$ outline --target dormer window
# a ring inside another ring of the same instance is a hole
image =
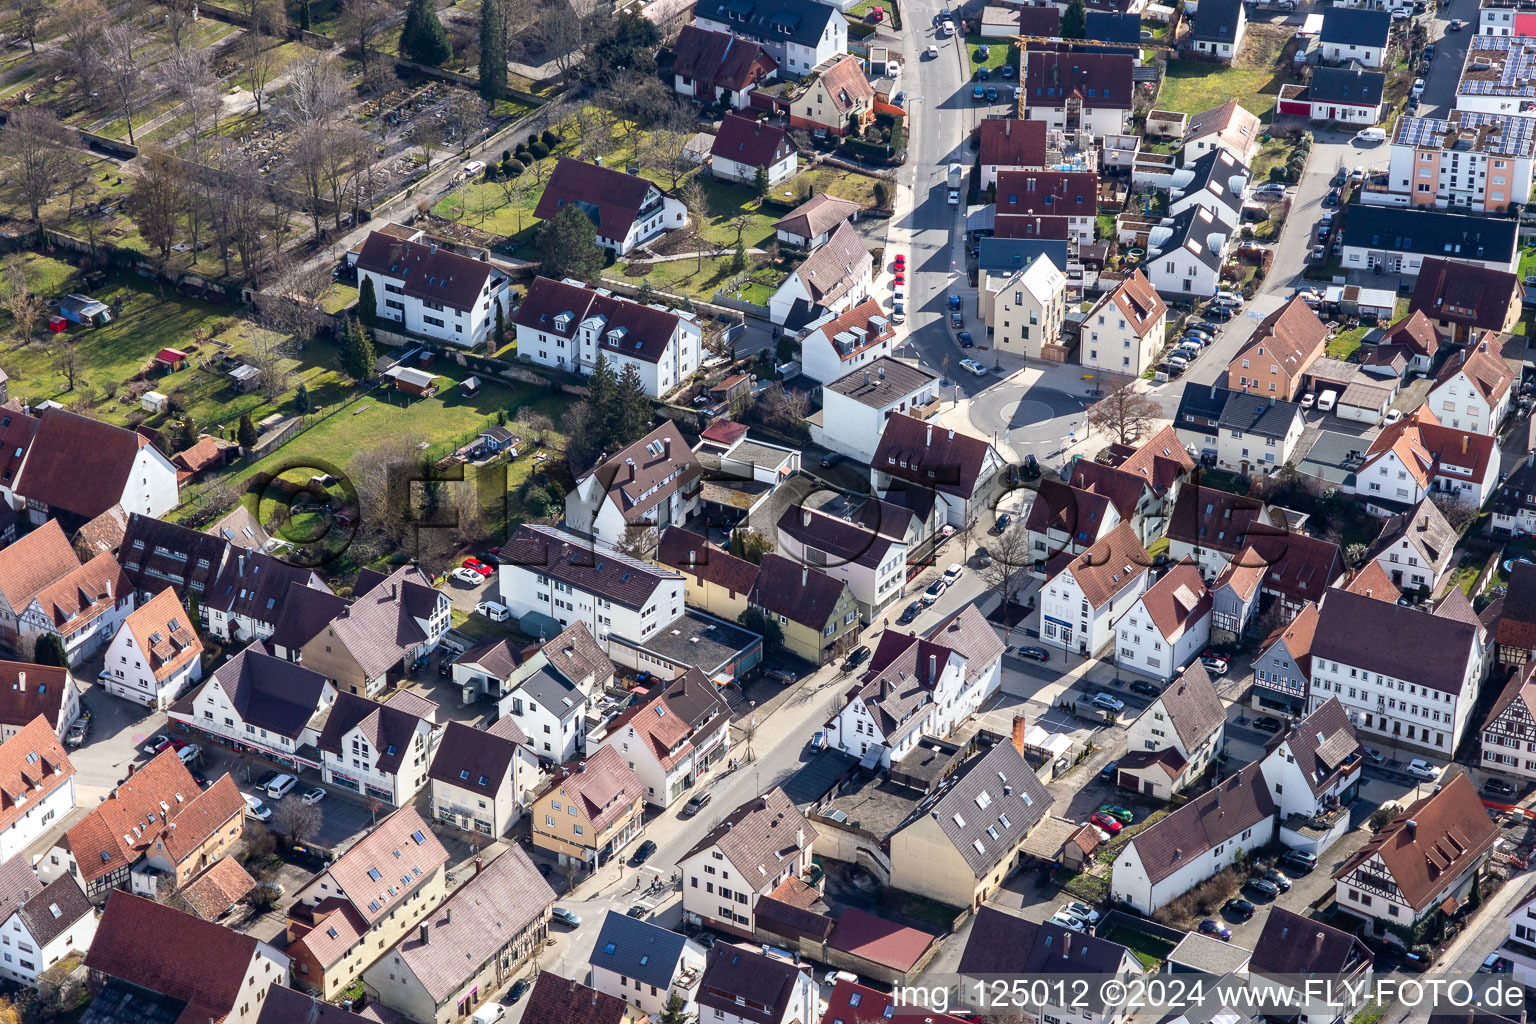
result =
[[[562,332],[567,331],[569,328],[574,316],[570,311],[559,313],[555,318],[555,329]]]

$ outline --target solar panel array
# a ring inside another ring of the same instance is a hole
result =
[[[1479,36],[1471,38],[1459,92],[1466,95],[1485,95],[1536,96],[1536,43],[1517,36]],[[1497,67],[1498,81],[1468,79],[1465,75],[1481,70],[1473,64],[1479,56],[1487,56]],[[1502,59],[1494,54],[1503,54]]]
[[[1536,150],[1536,118],[1484,112],[1463,110],[1454,112],[1456,121],[1433,118],[1399,117],[1393,140],[1395,144],[1412,146],[1416,148],[1445,148],[1448,136],[1454,136],[1464,131],[1472,134],[1470,149],[1486,155],[1530,157]]]

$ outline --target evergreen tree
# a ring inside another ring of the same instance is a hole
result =
[[[648,277],[642,280],[635,297],[635,301],[644,304],[649,304],[655,300],[654,290]]]
[[[187,591],[185,604],[190,623],[195,632],[201,633],[202,629],[200,603],[197,594],[189,587]]]
[[[1060,33],[1062,39],[1086,39],[1086,12],[1083,0],[1071,0],[1063,13],[1060,24]]]
[[[358,381],[368,380],[372,377],[376,355],[370,331],[356,320],[350,322],[346,359],[348,372]]]
[[[743,242],[738,239],[732,259],[731,266],[732,273],[740,273],[747,268],[747,256]]]
[[[57,634],[49,633],[39,636],[34,649],[33,662],[39,665],[68,668],[68,661],[66,651],[62,640]]]
[[[754,186],[758,196],[763,198],[767,197],[771,189],[771,184],[766,166],[759,165],[756,170],[754,180]]]
[[[358,312],[363,323],[370,327],[375,325],[377,318],[377,301],[373,279],[365,274],[359,290]]]
[[[643,436],[649,428],[652,418],[651,402],[635,365],[628,362],[617,382],[619,414],[616,435],[613,439],[613,447],[618,448],[633,442]]]
[[[296,387],[294,399],[295,407],[300,414],[309,414],[313,409],[313,403],[305,385],[301,383]]]
[[[493,351],[499,350],[505,343],[506,328],[504,311],[502,304],[498,301],[495,306],[494,343]]]
[[[574,204],[568,204],[551,220],[547,221],[540,227],[536,236],[536,244],[544,275],[553,278],[571,277],[590,282],[596,279],[604,263],[603,249],[597,244],[595,228],[590,218]]]
[[[670,995],[666,1004],[662,1010],[659,1020],[659,1024],[691,1024],[692,1019],[685,1012],[685,1003],[678,991],[673,991]]]
[[[184,415],[181,424],[178,437],[178,442],[181,450],[185,450],[195,445],[199,438],[197,424],[190,415]]]
[[[248,413],[244,413],[240,419],[237,432],[237,439],[241,446],[248,451],[254,449],[259,439],[257,430]]]
[[[589,402],[589,414],[590,426],[587,436],[600,451],[612,452],[618,447],[615,442],[624,413],[621,400],[617,374],[604,355],[600,352],[587,382],[590,395]]]
[[[507,84],[507,42],[502,7],[499,0],[482,0],[481,7],[479,75],[479,91],[481,96],[490,103],[502,97]]]
[[[309,31],[312,27],[312,18],[309,0],[304,0],[300,3],[299,20],[299,26],[302,30]]]
[[[439,19],[433,0],[410,0],[399,41],[399,50],[402,56],[417,63],[439,67],[452,57],[452,49],[446,33]]]

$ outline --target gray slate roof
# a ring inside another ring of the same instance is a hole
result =
[[[1280,439],[1286,436],[1300,411],[1296,403],[1272,400],[1262,395],[1233,392],[1223,407],[1219,422],[1220,427]]]
[[[956,780],[945,788],[930,810],[941,830],[980,879],[1003,859],[1012,855],[1023,836],[1048,813],[1053,799],[1012,742],[1002,742],[958,771]]]
[[[302,666],[270,655],[262,643],[257,641],[241,651],[213,673],[243,722],[293,739],[297,738],[318,710],[327,681],[326,677]]]
[[[523,679],[518,688],[528,699],[537,703],[562,720],[573,714],[579,714],[587,699],[578,688],[549,666],[545,666]]]
[[[588,963],[595,968],[600,967],[663,990],[671,987],[678,962],[687,942],[684,936],[646,921],[633,918],[613,910],[608,910]]]
[[[1193,750],[1225,721],[1225,709],[1204,666],[1197,662],[1188,667],[1184,674],[1166,688],[1159,699],[1185,750]]]

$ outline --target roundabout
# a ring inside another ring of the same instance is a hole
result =
[[[1040,385],[1004,384],[987,390],[971,399],[968,412],[969,419],[980,435],[992,440],[1003,454],[1018,460],[1031,453],[1042,461],[1066,449],[1075,440],[1080,440],[1086,427],[1083,400],[1059,389]]]

